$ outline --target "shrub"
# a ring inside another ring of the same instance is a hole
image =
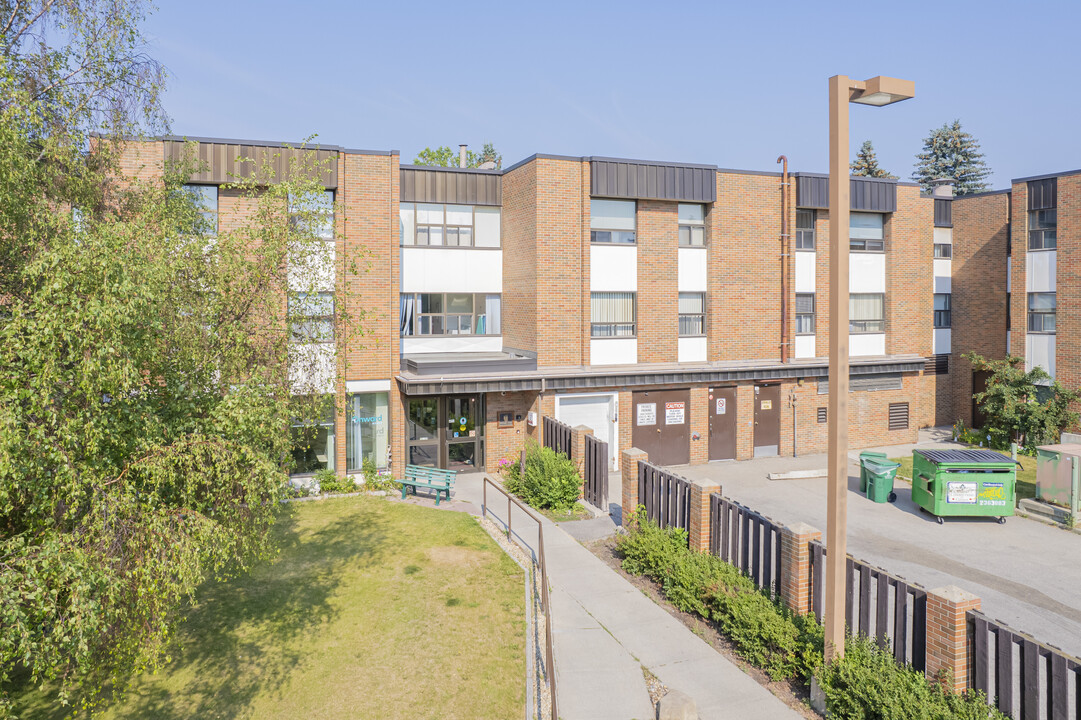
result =
[[[380,472],[372,458],[368,457],[363,460],[362,465],[362,470],[364,477],[364,489],[368,491],[389,491],[400,490],[401,484],[394,480],[393,475],[388,471]]]
[[[578,499],[582,482],[574,464],[563,454],[537,444],[530,444],[526,450],[525,472],[519,477],[518,471],[508,472],[505,483],[508,490],[521,498],[529,505],[542,509],[564,510],[574,505]]]
[[[828,716],[845,720],[926,718],[930,720],[1005,720],[1007,716],[988,706],[985,695],[975,692],[956,694],[944,691],[939,684],[927,680],[921,672],[897,664],[891,652],[882,650],[868,638],[848,638],[844,658],[820,668],[818,680],[825,696]]]
[[[339,476],[332,470],[325,468],[317,471],[314,475],[314,479],[319,483],[320,492],[326,493],[351,492],[355,490],[355,484],[353,480],[347,476]]]

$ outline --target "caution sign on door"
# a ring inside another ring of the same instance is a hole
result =
[[[685,424],[685,402],[665,402],[665,421],[666,425],[674,425]]]
[[[715,414],[720,415],[726,414],[726,398],[718,398],[716,401],[716,409]]]

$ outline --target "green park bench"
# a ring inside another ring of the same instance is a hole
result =
[[[411,488],[415,496],[417,488],[422,488],[435,490],[436,505],[438,506],[442,494],[445,493],[446,499],[450,500],[450,494],[457,471],[453,470],[445,470],[431,467],[411,465],[407,465],[405,469],[405,478],[399,481],[402,485],[402,500],[406,498],[407,491]]]

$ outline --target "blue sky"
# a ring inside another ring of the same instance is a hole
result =
[[[705,163],[731,168],[773,170],[778,154],[788,155],[792,170],[827,170],[827,79],[837,73],[860,79],[882,74],[916,81],[916,98],[887,108],[851,107],[852,148],[871,138],[882,166],[906,180],[929,129],[957,118],[980,142],[998,189],[1016,177],[1081,168],[1079,65],[1075,52],[1081,7],[1077,2],[732,2],[692,3],[630,2],[447,2],[321,3],[164,0],[145,25],[152,53],[171,73],[165,100],[175,134],[297,142],[316,133],[320,142],[354,148],[399,150],[407,163],[425,146],[494,143],[508,165],[536,152]]]

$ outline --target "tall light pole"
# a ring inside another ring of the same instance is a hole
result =
[[[845,631],[845,573],[847,553],[848,429],[849,359],[849,222],[850,200],[849,159],[849,102],[877,106],[888,105],[914,96],[914,82],[879,76],[863,81],[854,81],[845,76],[833,76],[829,82],[830,163],[829,174],[829,246],[830,256],[829,279],[829,363],[827,545],[825,596],[825,658],[827,662],[843,656]]]

